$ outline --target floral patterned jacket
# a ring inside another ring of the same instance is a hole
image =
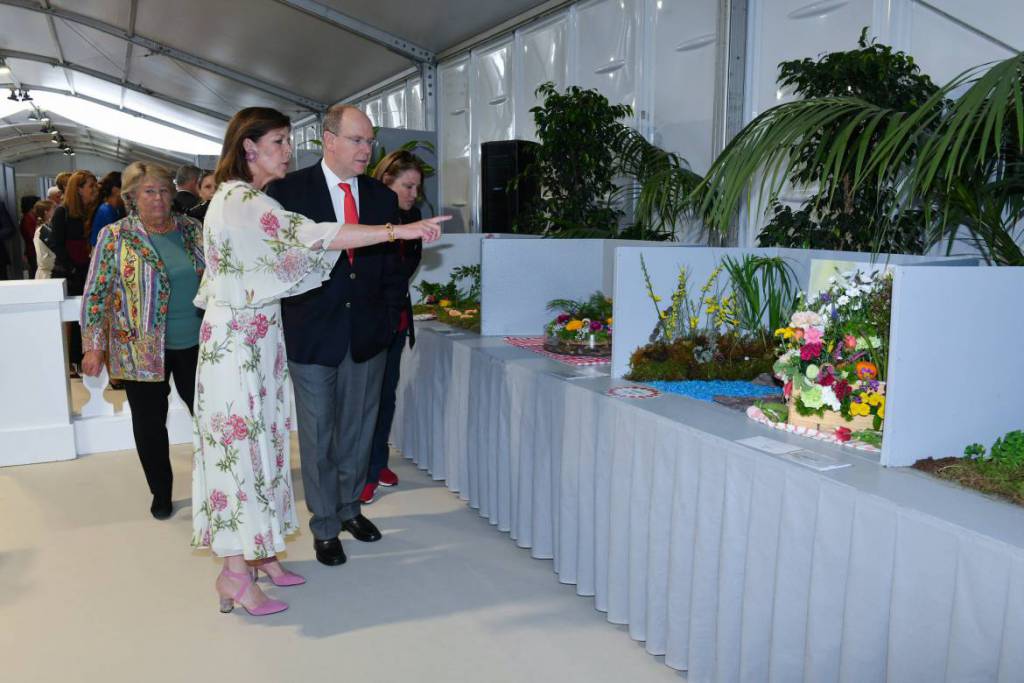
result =
[[[81,319],[83,351],[97,350],[106,353],[111,377],[137,381],[162,381],[164,377],[164,350],[167,309],[170,293],[170,284],[163,264],[137,214],[133,214],[109,225],[101,231],[93,252],[82,301]],[[201,226],[196,220],[180,214],[173,214],[177,227],[182,233],[184,245],[200,278],[205,268]]]

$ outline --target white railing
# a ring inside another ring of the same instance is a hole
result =
[[[99,377],[85,377],[82,383],[89,398],[79,410],[74,409],[66,357],[64,323],[78,320],[81,297],[66,297],[64,280],[0,281],[0,466],[71,459],[84,454],[134,448],[130,409],[125,401],[120,409],[103,394],[109,380],[105,368]],[[171,443],[189,443],[192,438],[191,418],[185,405],[172,388],[167,425]]]

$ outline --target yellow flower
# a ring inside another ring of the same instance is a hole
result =
[[[866,416],[870,415],[870,406],[866,402],[862,402],[858,403],[855,402],[850,404],[850,411],[851,415],[858,416]]]
[[[442,299],[439,303],[440,308],[447,308],[451,306],[451,301],[446,299]]]
[[[792,338],[794,334],[794,329],[787,327],[775,330],[774,335],[776,336],[780,336],[787,340]]]
[[[689,320],[690,327],[691,329],[695,329],[698,327],[699,323],[699,318],[696,316],[691,316]]]
[[[653,299],[656,302],[660,302],[662,299],[662,297],[655,295],[654,294]]]
[[[883,418],[884,420],[885,414],[885,404],[883,399],[883,401],[878,408],[877,413],[878,417]]]
[[[877,406],[881,405],[885,401],[881,394],[871,391],[873,392],[868,392],[866,400],[870,406]]]
[[[568,331],[576,331],[581,329],[583,324],[581,320],[574,319],[567,324],[565,328]]]
[[[609,317],[606,322],[608,326],[613,324],[613,317]]]
[[[662,311],[660,315],[662,319],[664,319],[668,317],[668,312],[666,311]]]

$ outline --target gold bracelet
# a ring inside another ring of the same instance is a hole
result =
[[[395,235],[395,229],[391,223],[387,223],[386,228],[389,242],[394,242],[396,238]]]

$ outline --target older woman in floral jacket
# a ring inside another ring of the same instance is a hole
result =
[[[130,407],[135,444],[152,496],[151,515],[160,520],[172,516],[172,478],[166,422],[168,410],[169,377],[173,376],[177,392],[192,411],[201,316],[201,312],[192,305],[204,268],[201,224],[193,219],[171,212],[174,190],[171,172],[154,164],[135,162],[124,169],[121,192],[134,208],[130,215],[101,230],[91,261],[84,293],[81,319],[84,354],[82,368],[87,375],[98,375],[106,363],[113,378],[122,380]]]

